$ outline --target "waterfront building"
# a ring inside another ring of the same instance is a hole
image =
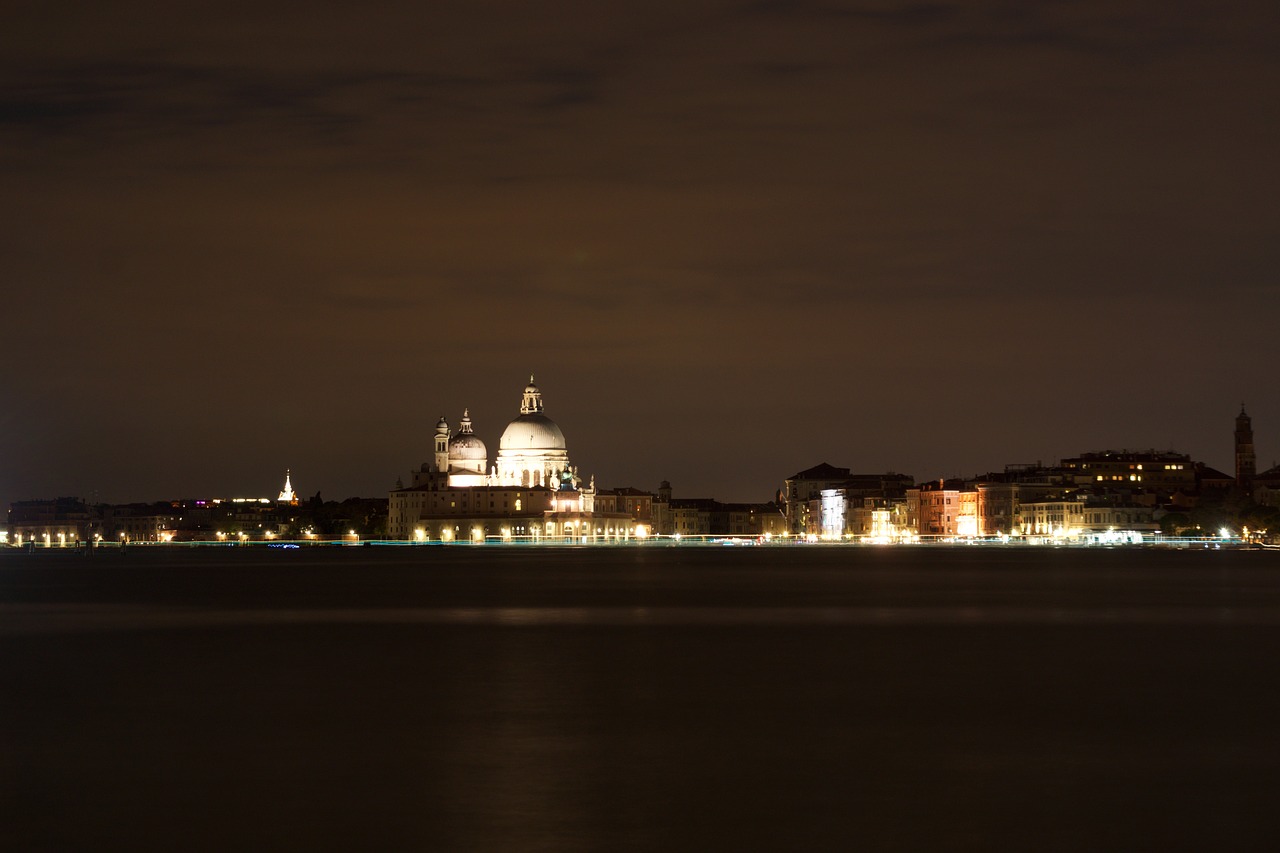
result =
[[[1104,534],[1114,531],[1135,531],[1145,533],[1154,533],[1160,530],[1160,526],[1155,516],[1157,509],[1152,506],[1134,503],[1117,502],[1113,503],[1096,503],[1086,500],[1083,510],[1082,533]]]
[[[820,533],[822,525],[821,518],[821,496],[824,490],[841,488],[852,476],[849,468],[839,468],[823,462],[794,474],[785,479],[782,495],[789,531],[797,535],[812,535]],[[815,501],[818,510],[815,514]]]
[[[563,430],[546,415],[541,390],[531,378],[522,395],[519,413],[503,430],[495,463],[489,465],[488,448],[475,431],[469,411],[465,409],[456,433],[442,416],[436,424],[433,440],[434,458],[413,472],[408,487],[401,480],[389,494],[387,533],[388,538],[412,541],[558,540],[591,541],[627,539],[648,533],[648,525],[637,518],[644,513],[645,500],[614,494],[598,508],[594,477],[584,483],[571,463]],[[617,507],[620,496],[626,508]]]
[[[1133,488],[1170,492],[1181,490],[1191,492],[1197,489],[1197,465],[1190,456],[1172,451],[1155,451],[1105,450],[1063,459],[1061,464],[1068,477],[1078,486],[1097,485],[1114,486],[1127,485]]]
[[[100,529],[104,540],[131,543],[139,542],[154,543],[170,542],[179,536],[179,530],[183,522],[183,515],[169,502],[137,502],[123,505],[104,505],[100,507],[101,519]]]
[[[673,498],[670,482],[663,480],[652,500],[652,532],[663,536],[756,538],[782,536],[787,530],[786,520],[780,507],[775,502],[755,503],[722,502],[712,498]]]
[[[796,535],[821,536],[837,527],[844,528],[846,523],[823,518],[824,492],[838,489],[846,505],[840,512],[848,519],[852,508],[868,497],[890,500],[905,497],[906,490],[915,482],[911,476],[890,472],[883,474],[854,474],[847,468],[839,468],[824,462],[811,468],[798,472],[785,480],[780,496],[789,532]],[[827,495],[828,512],[834,512],[833,496]]]
[[[92,541],[101,533],[101,516],[94,508],[81,499],[73,497],[60,497],[55,499],[18,501],[11,503],[8,512],[8,542],[15,545],[25,545],[33,543],[40,547],[69,547]]]
[[[991,472],[972,479],[967,488],[975,493],[976,536],[994,536],[1015,533],[1019,530],[1022,503],[1062,494],[1068,486],[1064,468],[1047,467],[1038,462],[1005,465],[1003,472]]]
[[[1253,480],[1252,496],[1255,502],[1265,506],[1280,507],[1280,465],[1273,465],[1272,467],[1256,475]]]
[[[598,511],[609,513],[619,513],[628,515],[633,523],[647,526],[652,531],[654,524],[653,505],[656,497],[653,493],[630,487],[611,489],[597,489],[595,497],[595,506]]]
[[[972,536],[977,535],[977,499],[976,492],[970,497],[962,499],[966,491],[961,481],[940,479],[936,482],[925,483],[916,488],[906,490],[908,526],[914,528],[920,536],[950,538],[963,535]]]
[[[660,535],[672,535],[674,531],[674,521],[671,508],[672,496],[672,487],[668,480],[663,480],[660,484],[652,505],[653,521],[653,531]]]
[[[908,522],[908,504],[905,494],[902,498],[866,497],[846,501],[846,531],[849,537],[877,542],[893,542],[913,539],[918,533]]]
[[[1018,532],[1025,536],[1043,536],[1066,537],[1078,535],[1084,523],[1084,501],[1076,496],[1057,499],[1022,502],[1020,509],[1020,523]]]

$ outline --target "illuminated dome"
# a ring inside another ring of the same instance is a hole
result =
[[[459,461],[479,461],[484,462],[487,458],[487,449],[483,441],[473,433],[468,411],[464,411],[458,434],[452,437],[448,443],[448,457],[450,462]]]
[[[544,415],[531,413],[521,415],[511,421],[506,428],[500,440],[500,450],[564,450],[566,446],[564,435],[556,423]]]
[[[544,414],[541,391],[531,378],[524,390],[520,414],[509,423],[501,436],[496,467],[498,483],[530,486],[543,485],[554,488],[559,481],[560,474],[570,468],[564,435],[558,425]]]
[[[450,460],[487,460],[487,449],[483,441],[473,434],[460,434],[449,440],[448,451]]]

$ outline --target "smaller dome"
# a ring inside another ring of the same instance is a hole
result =
[[[487,450],[483,441],[474,435],[468,409],[464,411],[458,433],[448,441],[448,456],[451,461],[487,461]]]
[[[451,460],[487,460],[487,450],[483,441],[472,433],[460,433],[449,440],[448,447],[448,455]]]

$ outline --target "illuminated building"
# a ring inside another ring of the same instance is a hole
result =
[[[524,390],[519,415],[508,424],[501,436],[496,467],[496,476],[498,484],[530,486],[556,483],[570,467],[564,435],[557,424],[545,415],[541,392],[531,374],[529,383]]]
[[[1064,469],[1043,467],[1040,463],[1006,465],[1003,471],[984,474],[973,481],[971,487],[975,495],[976,536],[991,536],[1015,533],[1020,523],[1021,506],[1024,501],[1036,501],[1062,492],[1068,482],[1064,477]]]
[[[1083,510],[1082,530],[1086,533],[1102,534],[1111,531],[1134,531],[1144,533],[1154,533],[1160,529],[1160,525],[1155,519],[1155,507],[1133,503],[1096,503],[1086,500]]]
[[[652,529],[654,520],[653,505],[655,498],[653,493],[630,487],[612,489],[598,489],[595,498],[595,506],[598,511],[627,514],[632,522],[646,525]]]
[[[286,478],[284,486],[277,499],[277,503],[282,503],[294,506],[298,506],[299,502],[291,484],[290,472],[287,468],[286,473]]]
[[[822,536],[824,529],[832,528],[832,523],[823,521],[823,493],[830,490],[839,490],[848,505],[843,511],[846,519],[851,517],[851,507],[860,505],[865,497],[889,499],[903,498],[907,488],[913,484],[913,477],[890,472],[883,474],[854,474],[847,468],[838,468],[824,462],[793,475],[785,480],[781,498],[789,530],[792,534]]]
[[[814,514],[812,504],[816,500],[820,509],[821,494],[824,490],[841,488],[852,476],[849,468],[838,468],[824,462],[799,472],[785,480],[782,495],[788,524],[791,534],[817,533],[821,525],[820,512]]]
[[[906,492],[908,519],[908,525],[913,526],[921,537],[927,536],[948,538],[960,535],[962,508],[962,482],[940,480],[923,484]],[[966,522],[965,527],[976,531],[976,497],[964,502],[974,520],[971,525]]]
[[[1050,537],[1063,538],[1077,536],[1084,522],[1084,501],[1074,498],[1023,502],[1020,509],[1020,534],[1027,536]]]
[[[101,520],[97,512],[82,500],[71,497],[62,497],[50,500],[35,500],[11,502],[8,514],[8,539],[11,544],[20,545],[33,543],[38,547],[72,547],[91,540],[101,530]]]
[[[878,542],[891,542],[912,539],[917,535],[917,531],[908,521],[908,502],[905,494],[899,498],[869,497],[849,501],[846,510],[847,516],[846,529],[851,537]]]
[[[629,539],[648,524],[635,518],[637,500],[622,511],[616,493],[606,506],[597,507],[594,479],[584,484],[571,464],[563,431],[545,413],[541,391],[531,378],[523,393],[518,416],[508,423],[500,439],[496,463],[490,467],[486,443],[476,434],[469,410],[465,410],[456,433],[442,416],[436,424],[433,440],[434,460],[413,472],[409,486],[399,483],[389,496],[387,537],[410,541],[570,540],[577,541],[613,541]]]
[[[169,502],[155,502],[104,506],[100,508],[103,516],[102,533],[105,540],[114,541],[160,543],[173,541],[178,535],[183,520],[181,515]]]
[[[787,529],[785,518],[776,503],[739,503],[723,502],[710,498],[673,498],[670,482],[663,480],[650,504],[652,521],[651,532],[663,536],[724,536],[754,538],[783,535]],[[619,490],[628,494],[622,500],[636,500],[637,490]],[[636,503],[636,507],[642,510],[644,503]]]
[[[1172,451],[1120,451],[1108,450],[1083,454],[1077,457],[1063,459],[1061,464],[1067,475],[1079,486],[1093,485],[1173,492],[1179,490],[1194,492],[1197,485],[1197,465],[1190,456]]]

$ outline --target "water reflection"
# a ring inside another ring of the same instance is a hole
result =
[[[1280,571],[1245,561],[1067,562],[921,564],[893,554],[852,566],[825,550],[781,565],[709,554],[584,557],[482,564],[466,553],[424,565],[396,555],[390,562],[225,565],[147,565],[143,554],[126,568],[0,568],[0,731],[5,731],[5,828],[17,849],[173,849],[332,849],[706,850],[711,849],[1202,849],[1263,847],[1280,831],[1272,800],[1280,778],[1280,706],[1271,651],[1280,639]]]

